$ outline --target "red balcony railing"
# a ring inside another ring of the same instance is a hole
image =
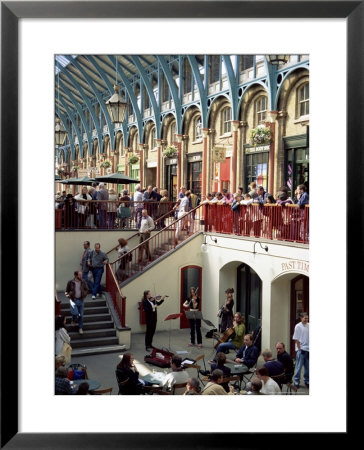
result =
[[[248,236],[273,240],[292,241],[303,243],[309,243],[309,206],[301,207],[297,205],[290,205],[282,206],[274,204],[267,204],[261,205],[252,203],[251,205],[239,205],[237,210],[233,211],[229,205],[206,204],[204,207],[204,213],[206,226],[204,231],[232,234],[243,236]]]
[[[157,202],[153,201],[147,202],[143,202],[125,201],[125,202],[105,200],[104,201],[94,200],[90,201],[74,200],[73,203],[69,203],[57,202],[55,211],[56,217],[56,229],[65,230],[94,229],[112,230],[133,229],[138,229],[140,224],[142,209],[147,209],[149,215],[155,220],[161,219],[158,221],[162,227],[174,220],[172,213],[175,202]]]
[[[111,298],[119,319],[122,327],[125,327],[126,321],[125,323],[126,313],[126,298],[122,294],[120,287],[115,278],[115,276],[109,263],[106,268],[106,291],[109,292]]]

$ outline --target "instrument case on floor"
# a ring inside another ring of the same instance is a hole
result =
[[[165,367],[170,367],[171,363],[171,358],[173,357],[174,353],[172,353],[166,350],[161,349],[153,348],[152,353],[144,357],[144,361],[150,364],[160,367],[167,368]]]

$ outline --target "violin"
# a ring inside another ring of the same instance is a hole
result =
[[[162,297],[162,295],[156,295],[158,296],[150,297],[149,300],[152,301],[159,301]],[[167,297],[165,298],[169,297],[168,295],[164,295],[164,297]]]

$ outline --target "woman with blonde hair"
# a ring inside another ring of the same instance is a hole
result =
[[[116,272],[116,276],[119,283],[123,282],[127,277],[126,271],[128,264],[128,260],[130,261],[132,257],[131,253],[128,258],[126,255],[129,251],[129,248],[127,244],[128,242],[126,239],[120,238],[118,240],[120,246],[118,250],[118,257],[122,259],[120,259],[120,264]]]
[[[109,189],[109,196],[107,206],[107,219],[108,229],[112,229],[114,227],[116,216],[118,205],[118,198],[113,188]]]

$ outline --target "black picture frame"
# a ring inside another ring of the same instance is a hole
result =
[[[17,257],[20,247],[18,243],[18,218],[17,203],[19,191],[15,184],[10,196],[6,186],[13,185],[18,178],[18,53],[18,23],[20,18],[113,18],[118,17],[147,18],[347,18],[347,73],[348,77],[347,96],[347,179],[355,182],[355,189],[358,194],[354,202],[347,202],[347,241],[348,254],[363,255],[363,214],[357,214],[358,210],[363,211],[362,178],[361,170],[363,166],[363,142],[364,58],[363,38],[364,28],[364,1],[197,1],[187,3],[183,1],[169,2],[168,9],[165,2],[153,1],[138,1],[88,2],[87,9],[84,2],[10,1],[1,2],[1,221],[1,377],[1,448],[13,449],[108,448],[166,448],[172,446],[176,448],[202,448],[219,449],[232,445],[236,448],[259,448],[268,435],[231,433],[235,426],[228,427],[228,420],[220,429],[230,434],[228,438],[222,433],[194,433],[190,434],[152,433],[140,433],[136,436],[131,433],[69,433],[18,433],[18,392],[13,387],[17,387],[18,359],[18,296]],[[351,265],[349,271],[347,262],[347,286],[352,288],[362,276],[363,265],[362,258],[359,263]],[[283,438],[282,444],[295,446],[297,436]],[[349,437],[349,431],[334,438],[336,442]],[[241,419],[246,424],[255,419],[249,416]],[[219,422],[217,410],[212,420]]]

